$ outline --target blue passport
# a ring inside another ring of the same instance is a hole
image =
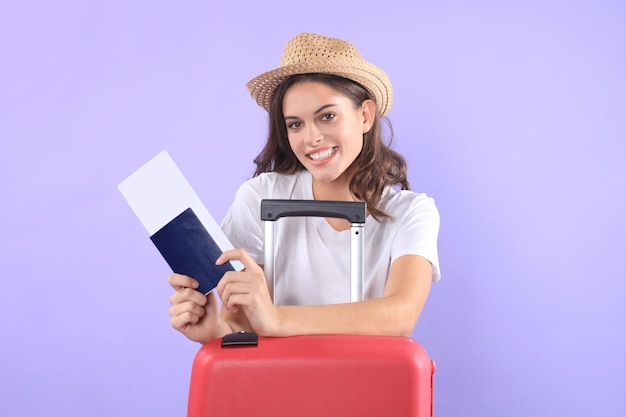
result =
[[[200,221],[192,209],[188,208],[181,213],[152,235],[150,238],[170,267],[173,272],[189,276],[200,282],[197,290],[205,294],[213,290],[226,272],[234,270],[229,262],[219,266],[214,264],[222,251]]]

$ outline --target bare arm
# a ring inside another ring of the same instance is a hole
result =
[[[253,330],[264,336],[288,336],[308,334],[354,334],[410,336],[424,306],[430,290],[432,270],[430,262],[420,256],[408,255],[398,258],[392,265],[383,296],[379,298],[353,303],[312,306],[274,306],[270,300],[262,270],[242,249],[225,252],[218,262],[234,259],[240,259],[246,267],[245,272],[227,273],[218,286],[218,290],[223,301],[225,310],[221,316],[234,328],[244,325],[244,330]],[[247,323],[241,320],[241,310],[246,315]]]
[[[398,258],[393,264],[382,297],[354,303],[325,305],[319,306],[279,307],[280,326],[280,335],[284,336],[297,334],[304,331],[308,334],[344,334],[389,335],[410,337],[427,299],[431,284],[431,264],[422,257],[410,255]]]

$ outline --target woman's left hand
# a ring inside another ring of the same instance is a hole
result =
[[[217,259],[216,264],[220,265],[232,260],[239,260],[244,266],[244,271],[231,271],[226,273],[218,284],[217,289],[225,309],[233,314],[242,309],[248,320],[253,331],[262,336],[274,336],[279,334],[279,317],[278,310],[271,300],[263,269],[256,263],[244,249],[233,249],[225,252]]]

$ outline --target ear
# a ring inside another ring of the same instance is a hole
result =
[[[363,119],[363,127],[362,134],[368,133],[371,128],[374,122],[376,111],[376,106],[372,99],[366,99],[362,104],[361,108],[361,112]]]

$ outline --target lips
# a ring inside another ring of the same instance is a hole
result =
[[[333,148],[328,148],[321,151],[314,153],[310,153],[306,155],[312,160],[316,162],[322,161],[329,158],[337,152],[338,148],[336,147],[331,147]]]

